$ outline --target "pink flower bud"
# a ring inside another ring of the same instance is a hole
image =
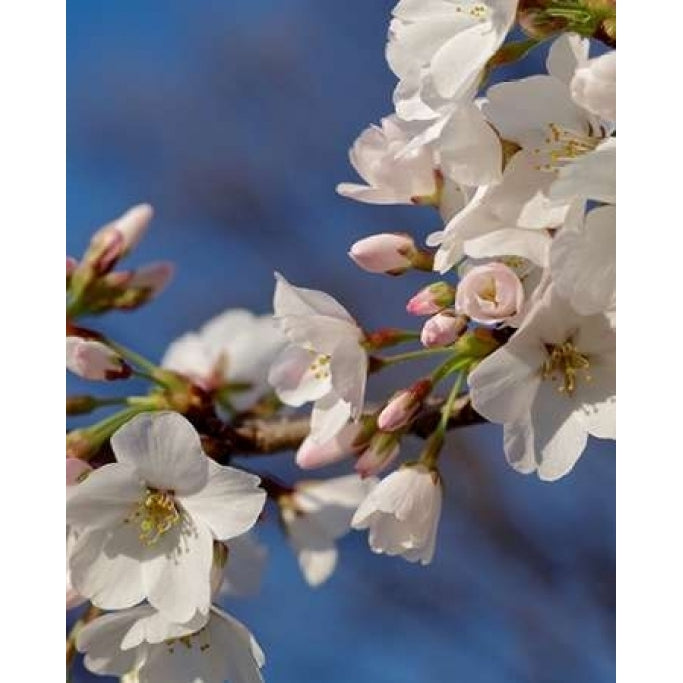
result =
[[[407,312],[416,315],[432,315],[453,304],[455,295],[455,289],[446,282],[441,281],[430,285],[424,288],[411,298],[406,307]]]
[[[352,245],[349,255],[357,265],[368,272],[377,273],[385,273],[395,275],[401,274],[411,267],[412,256],[417,252],[413,240],[409,235],[392,233],[380,233],[358,241]]]
[[[451,311],[444,311],[432,317],[426,321],[422,329],[421,336],[421,342],[426,348],[445,346],[454,343],[467,327],[467,320],[463,316],[459,316]]]
[[[67,279],[71,277],[78,266],[78,262],[75,258],[70,256],[66,256],[66,275]]]
[[[156,262],[142,267],[135,271],[128,285],[129,287],[137,289],[146,289],[150,290],[150,296],[154,296],[164,289],[173,275],[174,271],[174,267],[172,263],[168,262]]]
[[[383,409],[378,417],[377,424],[378,428],[383,431],[392,432],[397,430],[405,426],[410,422],[420,409],[424,400],[430,392],[432,387],[431,381],[427,379],[418,381],[410,389],[406,389],[396,394]]]
[[[372,439],[368,447],[363,451],[355,465],[355,469],[363,479],[375,475],[387,468],[397,457],[400,449],[399,440],[394,434],[388,433],[378,432]]]
[[[457,288],[455,303],[456,312],[466,315],[476,322],[487,324],[493,324],[502,322],[514,316],[521,308],[524,302],[524,294],[522,283],[512,269],[500,262],[493,262],[471,268],[463,277]]]
[[[105,380],[122,379],[131,375],[131,369],[120,356],[107,346],[99,341],[89,340],[71,336],[66,338],[66,366],[72,372],[86,379],[95,380]]]
[[[66,486],[72,486],[83,480],[88,473],[92,471],[92,467],[86,462],[80,459],[66,457]]]
[[[340,461],[353,453],[359,446],[356,442],[364,430],[363,423],[349,423],[331,439],[323,443],[319,443],[309,436],[304,441],[299,448],[296,457],[296,464],[303,469],[312,469],[332,464]]]
[[[148,204],[140,204],[129,209],[111,224],[111,227],[119,232],[123,238],[123,253],[126,254],[136,247],[144,235],[153,216],[153,208]]]

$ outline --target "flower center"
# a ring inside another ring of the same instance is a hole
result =
[[[330,360],[330,355],[318,354],[314,359],[309,367],[316,379],[326,379],[330,377],[330,372],[329,368]]]
[[[557,172],[561,166],[595,149],[600,142],[605,138],[607,132],[602,129],[596,131],[592,129],[589,133],[579,132],[562,127],[550,122],[543,145],[533,150],[537,162],[535,166],[536,170],[550,171]]]
[[[163,642],[166,644],[168,653],[173,654],[175,650],[176,644],[180,644],[191,650],[196,642],[200,652],[204,652],[210,648],[208,629],[205,627],[194,633],[184,636],[169,639]]]
[[[457,13],[463,13],[468,15],[471,17],[480,21],[485,21],[487,18],[489,13],[489,9],[485,4],[479,3],[474,4],[458,5],[454,8]]]
[[[560,378],[562,382],[558,388],[559,392],[572,396],[575,389],[579,373],[583,370],[585,382],[592,381],[589,373],[590,363],[587,356],[579,352],[573,343],[569,340],[561,344],[546,345],[548,356],[542,366],[542,378],[554,381]]]
[[[156,490],[148,488],[144,497],[137,505],[132,515],[125,521],[137,524],[140,530],[139,539],[145,545],[151,546],[157,543],[158,539],[175,526],[182,520],[174,499],[173,492]]]
[[[498,302],[496,298],[497,293],[495,280],[493,278],[489,278],[485,284],[477,293],[480,299],[491,303],[498,306]]]

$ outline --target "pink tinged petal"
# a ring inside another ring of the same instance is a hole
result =
[[[349,403],[343,399],[339,398],[333,390],[330,393],[315,402],[311,416],[311,426],[310,433],[311,437],[320,443],[328,441],[341,431],[351,417],[351,407]]]
[[[373,204],[384,205],[403,204],[411,204],[411,196],[404,196],[400,195],[392,188],[377,188],[351,183],[339,183],[336,188],[337,193],[345,197],[358,201]]]
[[[155,295],[161,292],[168,284],[174,273],[174,265],[169,262],[155,262],[144,266],[134,271],[133,276],[127,286],[131,288],[149,289]]]
[[[96,531],[84,533],[79,537],[70,559],[71,580],[74,587],[94,604],[104,609],[124,609],[137,604],[145,598],[145,589],[142,578],[142,561],[144,550],[138,536],[138,529],[131,524],[122,526],[112,532]]]
[[[120,356],[107,346],[101,342],[93,340],[87,340],[74,336],[66,336],[66,366],[68,370],[85,379],[94,380],[105,380],[124,379],[130,375],[130,369]]]
[[[355,242],[352,246],[348,256],[361,268],[371,273],[397,273],[402,272],[411,267],[411,257],[416,248],[413,240],[409,235],[392,233],[379,233]]]
[[[469,374],[468,381],[472,403],[476,411],[491,421],[498,423],[514,422],[527,413],[533,401],[541,380],[541,367],[546,358],[546,354],[541,344],[513,346],[509,341],[506,346],[502,347],[486,358]]]
[[[83,627],[79,632],[77,639],[77,649],[86,654],[84,661],[86,668],[91,672],[103,675],[107,674],[121,676],[136,668],[145,658],[145,651],[121,650],[120,645],[126,633],[138,618],[149,613],[151,609],[147,606],[141,606],[133,609],[101,616]]]
[[[194,617],[197,611],[206,613],[210,605],[210,577],[213,555],[213,539],[209,528],[185,513],[181,522],[159,538],[158,542],[153,546],[149,547],[142,568],[143,580],[148,601],[168,619],[176,623],[185,623]]]
[[[328,465],[335,463],[349,456],[354,451],[353,442],[358,437],[361,430],[361,425],[357,423],[349,423],[329,440],[323,443],[319,443],[310,436],[306,438],[297,451],[296,460],[297,465],[303,469],[311,469]]]
[[[92,471],[92,467],[86,462],[80,459],[74,458],[66,458],[66,486],[72,486],[78,483],[81,479],[85,478],[86,474]]]
[[[263,509],[267,495],[260,485],[259,477],[231,467],[219,465],[209,459],[209,473],[207,483],[202,489],[191,495],[177,497],[180,503],[190,515],[208,527],[216,539],[223,540],[234,538],[248,531],[256,522]]]
[[[554,40],[550,48],[546,62],[547,71],[550,75],[568,85],[572,79],[577,68],[584,66],[588,60],[589,40],[581,37],[577,34],[563,34]]]
[[[112,225],[122,236],[124,240],[124,251],[128,252],[136,247],[144,235],[153,216],[153,209],[151,205],[147,204],[140,204],[129,209],[116,220]]]
[[[189,494],[199,489],[205,484],[208,474],[208,459],[202,449],[199,435],[190,422],[180,414],[172,412],[151,412],[141,414],[135,417],[118,430],[111,438],[112,449],[118,461],[134,467],[141,478],[145,480],[150,487],[165,491],[174,491],[179,494]]]
[[[330,392],[331,386],[331,380],[329,374],[319,367],[319,359],[316,353],[292,344],[280,353],[271,366],[268,377],[268,382],[275,390],[279,398],[288,405],[298,407],[309,401],[314,401],[321,398]]]
[[[275,317],[292,316],[304,316],[319,315],[337,319],[355,324],[354,320],[345,308],[329,295],[320,291],[292,286],[280,273],[275,273],[276,283],[274,298]]]
[[[145,488],[134,468],[126,464],[112,463],[95,470],[83,481],[69,490],[66,508],[66,525],[88,530],[113,528],[120,525],[143,495]]]

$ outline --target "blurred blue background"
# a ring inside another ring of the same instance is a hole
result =
[[[422,236],[438,227],[438,217],[427,209],[361,205],[335,195],[337,182],[356,180],[346,150],[364,127],[390,112],[394,80],[384,61],[384,42],[393,0],[198,0],[194,2],[68,0],[67,254],[80,256],[92,231],[135,203],[148,200],[157,209],[153,227],[130,262],[169,259],[177,262],[177,275],[166,293],[141,311],[98,319],[99,328],[155,359],[171,340],[230,306],[270,311],[275,268],[295,284],[326,290],[344,302],[365,327],[416,324],[403,311],[406,298],[429,281],[426,275],[389,279],[360,272],[345,255],[353,240],[383,230],[406,230]],[[354,533],[341,540],[341,563],[330,581],[317,590],[307,588],[271,514],[259,534],[271,551],[261,595],[244,601],[232,600],[225,606],[251,628],[267,653],[266,679],[272,683],[306,682],[471,683],[597,683],[614,679],[614,445],[593,440],[571,475],[552,486],[515,473],[505,464],[499,427],[478,425],[452,434],[444,460],[446,495],[435,562],[426,568],[369,553],[364,534]],[[291,482],[300,476],[285,454],[249,463]],[[371,399],[415,376],[397,368],[372,384]],[[507,77],[543,70],[541,52],[496,76]],[[74,681],[102,680],[77,667]],[[70,377],[69,389],[80,392],[86,386]]]

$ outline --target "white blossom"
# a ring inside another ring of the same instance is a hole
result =
[[[326,480],[299,482],[292,494],[280,499],[280,509],[290,545],[296,554],[300,568],[308,584],[312,586],[318,586],[329,578],[337,564],[338,552],[335,545],[335,541],[350,531],[351,518],[360,503],[378,482],[374,477],[362,478],[354,474]]]
[[[585,448],[588,434],[603,438],[615,438],[615,332],[606,315],[580,316],[551,286],[520,328],[505,345],[483,360],[470,374],[468,379],[472,404],[475,410],[492,422],[504,424],[504,449],[508,460],[515,469],[524,473],[536,472],[542,480],[556,480],[570,471]]]
[[[246,532],[254,525],[265,503],[265,492],[259,486],[260,478],[236,469],[216,464],[203,453],[198,433],[184,417],[174,412],[141,413],[113,434],[111,442],[116,461],[94,471],[72,491],[67,501],[67,523],[78,531],[79,537],[70,558],[71,577],[74,587],[96,605],[105,609],[120,609],[132,606],[146,599],[167,618],[180,623],[188,620],[198,611],[207,613],[210,602],[210,580],[213,540],[228,540]]]
[[[162,358],[162,366],[180,373],[207,390],[217,392],[221,401],[237,410],[246,409],[268,390],[267,377],[268,367],[285,342],[271,315],[257,316],[245,309],[229,309],[208,322],[197,332],[186,333],[172,343]]]
[[[136,607],[104,615],[84,626],[77,636],[77,648],[85,654],[84,663],[87,669],[101,675],[128,675],[137,683],[223,683],[228,680],[232,683],[259,683],[263,680],[259,670],[266,663],[262,650],[248,629],[234,617],[213,605],[206,614],[198,614],[186,622],[174,623],[145,603]]]
[[[374,552],[402,556],[411,562],[420,561],[423,565],[431,562],[434,554],[437,530],[440,517],[442,500],[442,489],[439,475],[422,464],[405,466],[390,474],[377,485],[359,507],[352,520],[352,527],[356,529],[369,529],[369,545]]]
[[[573,98],[580,106],[596,115],[608,120],[616,121],[616,50],[589,60],[583,67],[577,69],[571,81],[571,93]]]
[[[311,425],[311,437],[320,444],[328,441],[344,427],[350,418],[357,419],[362,409],[367,375],[367,354],[362,345],[364,334],[352,317],[334,298],[320,291],[294,287],[277,273],[274,300],[275,317],[290,343],[275,360],[269,372],[269,381],[282,401],[290,406],[300,406],[307,402],[314,401]]]

